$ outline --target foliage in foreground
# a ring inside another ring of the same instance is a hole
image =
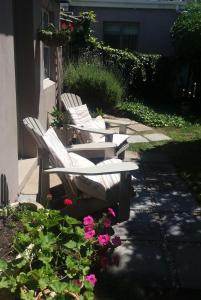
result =
[[[114,210],[108,208],[108,214],[104,214],[102,218],[97,222],[90,216],[84,217],[83,224],[79,221],[66,215],[64,216],[58,211],[45,209],[34,212],[26,211],[21,214],[20,218],[23,228],[16,236],[13,244],[13,253],[15,258],[8,262],[0,259],[0,289],[7,289],[22,299],[26,300],[45,299],[57,299],[94,300],[93,288],[97,280],[95,274],[90,274],[93,267],[98,263],[100,268],[104,269],[108,264],[113,262],[114,259],[112,255],[114,248],[120,245],[120,238],[116,237],[110,238],[109,231],[111,224],[111,217],[115,216]],[[66,204],[70,205],[70,199],[66,199]]]
[[[94,107],[103,107],[112,106],[116,104],[121,100],[124,93],[123,85],[122,84],[115,74],[102,65],[98,60],[81,60],[76,64],[70,63],[66,68],[64,72],[64,84],[67,88],[69,92],[72,92],[79,95],[83,100],[83,102],[88,104]]]
[[[144,124],[149,126],[158,127],[175,127],[179,128],[184,126],[186,122],[185,121],[181,116],[166,114],[159,113],[157,112],[153,109],[138,101],[134,101],[136,102],[123,102],[117,105],[117,109],[120,111],[122,115],[128,116],[136,121],[142,122]]]

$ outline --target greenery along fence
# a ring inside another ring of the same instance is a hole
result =
[[[126,50],[115,49],[105,45],[101,42],[100,42],[95,38],[91,36],[88,40],[88,47],[84,51],[84,56],[94,57],[98,57],[102,60],[105,65],[121,74],[123,80],[127,88],[128,94],[132,94],[138,92],[143,93],[152,91],[158,87],[160,79],[161,72],[161,68],[164,64],[164,59],[161,55],[143,54],[134,52],[130,52]]]

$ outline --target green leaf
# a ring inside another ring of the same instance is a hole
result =
[[[0,272],[2,272],[6,270],[8,266],[7,262],[3,260],[0,259]]]
[[[28,290],[28,291],[21,288],[20,291],[20,299],[23,300],[33,300],[35,299],[34,292],[35,294],[34,290]]]
[[[73,249],[77,247],[77,243],[75,241],[71,240],[70,241],[64,244],[64,246],[70,249]]]
[[[58,280],[59,281],[55,281],[50,284],[50,288],[53,289],[56,293],[60,293],[59,294],[64,292],[64,288],[65,289],[67,288],[67,284],[63,282],[61,282]]]
[[[82,223],[78,220],[74,218],[68,216],[64,216],[64,220],[65,220],[67,224],[72,225],[77,225]]]
[[[53,257],[52,255],[50,256],[51,255],[48,256],[42,253],[40,255],[39,253],[38,259],[44,263],[46,265],[47,265],[52,261]]]

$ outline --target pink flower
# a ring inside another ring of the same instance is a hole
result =
[[[85,239],[92,239],[93,238],[95,234],[95,230],[91,230],[86,232],[85,233],[84,235]]]
[[[115,247],[117,247],[121,245],[121,240],[119,236],[114,236],[116,237],[112,238],[112,242]]]
[[[85,226],[84,227],[85,232],[87,232],[93,230],[94,226],[94,224],[89,225]]]
[[[70,199],[64,199],[64,204],[67,205],[72,205],[73,203],[74,202]]]
[[[85,226],[86,226],[94,224],[94,220],[92,216],[86,216],[85,218],[84,216],[83,223]]]
[[[116,214],[112,208],[108,208],[108,211],[109,215],[113,216],[114,218],[116,215]]]
[[[92,284],[94,287],[97,281],[95,274],[91,274],[86,276],[86,280]]]
[[[108,218],[106,218],[103,223],[105,227],[105,228],[109,228],[111,225],[111,220]]]
[[[100,258],[100,264],[103,269],[106,269],[109,263],[109,261],[108,257],[104,256],[103,256],[101,257]]]
[[[98,240],[100,245],[103,246],[107,245],[110,241],[110,236],[107,234],[103,235],[99,235],[98,237]]]

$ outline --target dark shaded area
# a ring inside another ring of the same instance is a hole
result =
[[[201,295],[201,290],[185,289],[179,289],[175,288],[171,289],[149,288],[142,287],[132,280],[132,276],[130,279],[126,278],[115,278],[110,274],[104,276],[100,275],[98,279],[101,284],[96,286],[96,300],[135,300],[179,300],[200,299]]]
[[[0,203],[0,207],[4,207],[8,205],[9,203],[9,191],[8,186],[7,179],[5,174],[1,174],[0,190],[1,194]]]

